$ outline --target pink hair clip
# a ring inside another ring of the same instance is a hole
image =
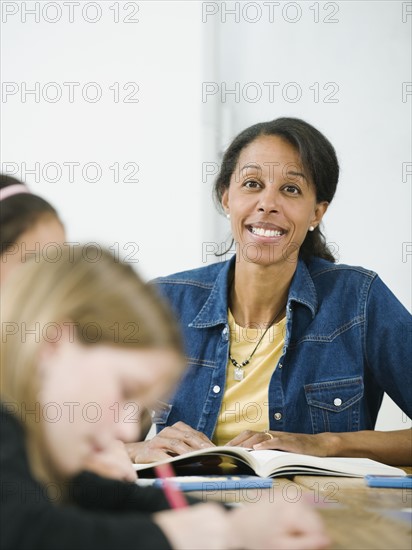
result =
[[[22,184],[14,184],[1,189],[0,190],[0,201],[1,201],[11,196],[23,193],[30,193],[30,192],[26,185]]]

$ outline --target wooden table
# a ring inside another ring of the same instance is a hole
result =
[[[273,500],[283,498],[292,502],[298,499],[304,498],[313,503],[324,520],[327,531],[332,541],[331,550],[412,550],[412,528],[409,511],[412,507],[412,490],[404,489],[388,489],[370,488],[366,486],[363,479],[325,476],[307,476],[299,475],[292,479],[276,478],[272,489],[262,490],[270,493]],[[204,501],[217,500],[225,502],[252,503],[258,501],[262,493],[259,489],[233,491],[213,491],[190,493]],[[412,473],[412,468],[404,468],[408,473]]]

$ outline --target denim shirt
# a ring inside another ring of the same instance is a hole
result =
[[[309,263],[299,260],[290,286],[286,310],[286,331],[282,355],[270,380],[266,412],[270,429],[298,433],[341,432],[373,429],[384,393],[388,394],[408,416],[412,417],[411,316],[375,273],[362,268],[336,264],[314,257]],[[211,437],[216,426],[224,392],[229,351],[228,294],[230,275],[236,260],[234,256],[231,260],[176,274],[154,280],[160,293],[167,298],[180,323],[185,343],[188,366],[178,387],[166,406],[154,416],[158,431],[180,420]]]

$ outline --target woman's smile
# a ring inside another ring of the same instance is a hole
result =
[[[286,235],[288,231],[278,225],[273,224],[268,222],[253,222],[245,225],[246,229],[254,236],[257,242],[268,243],[279,243],[282,237]]]

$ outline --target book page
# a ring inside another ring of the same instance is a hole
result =
[[[322,473],[332,473],[352,475],[361,477],[368,474],[383,475],[406,475],[403,470],[370,459],[362,458],[330,457],[320,457],[291,453],[280,451],[263,450],[261,451],[251,451],[250,454],[256,464],[255,470],[258,475],[264,476],[268,476],[273,474],[280,470],[285,470],[289,472],[298,471],[304,471],[305,467],[311,472],[315,469]]]

